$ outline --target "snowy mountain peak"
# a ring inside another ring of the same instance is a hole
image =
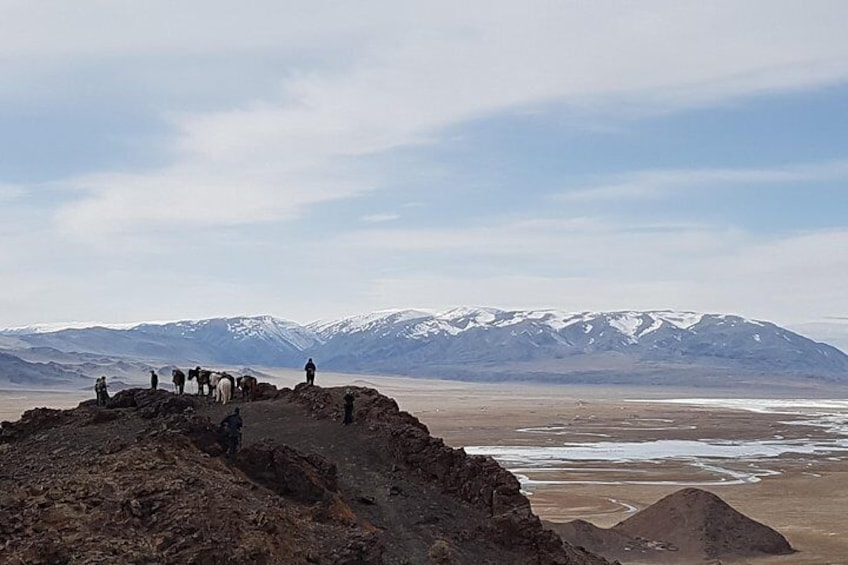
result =
[[[616,374],[631,375],[622,363],[645,372],[666,370],[671,374],[688,376],[688,368],[681,373],[679,365],[710,367],[733,374],[746,370],[764,374],[793,372],[837,375],[848,374],[848,356],[834,348],[808,339],[776,325],[733,315],[664,310],[647,311],[567,312],[551,309],[525,310],[462,307],[436,312],[408,309],[386,310],[306,326],[271,316],[236,317],[166,323],[137,324],[121,329],[94,328],[47,332],[19,330],[14,335],[15,348],[22,344],[45,351],[79,352],[122,357],[205,363],[301,367],[306,357],[314,357],[322,368],[344,371],[383,371],[396,374],[448,376],[503,373],[502,378],[541,378],[574,370],[584,376],[611,363]]]
[[[202,320],[185,320],[168,324],[145,324],[139,325],[132,329],[142,332],[178,332],[181,336],[186,337],[200,333],[226,334],[229,339],[239,341],[260,340],[268,342],[282,342],[290,344],[298,349],[304,349],[314,345],[317,338],[311,330],[291,321],[267,315],[220,318],[214,318]]]
[[[320,321],[311,323],[307,327],[320,335],[330,335],[339,331],[353,333],[368,331],[377,327],[411,321],[432,316],[431,312],[412,309],[387,309],[359,315],[352,316],[337,320]]]

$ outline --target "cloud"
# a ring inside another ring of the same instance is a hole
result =
[[[780,323],[795,323],[848,310],[848,304],[841,275],[848,267],[848,230],[838,230],[789,236],[765,242],[744,233],[698,232],[683,231],[664,235],[634,237],[624,229],[605,238],[550,237],[543,249],[527,247],[530,268],[522,272],[512,261],[476,263],[474,255],[461,244],[454,251],[455,262],[464,264],[464,268],[433,268],[433,263],[402,275],[376,277],[368,293],[373,305],[399,304],[438,308],[461,304],[482,304],[509,308],[550,307],[576,311],[585,310],[650,309],[667,308],[743,314]],[[486,242],[477,240],[481,253],[486,253]],[[502,242],[496,238],[487,244],[495,248]]]
[[[360,218],[360,220],[366,223],[380,223],[393,221],[399,219],[401,215],[394,213],[384,213],[382,214],[377,214],[367,215]]]
[[[371,157],[396,149],[438,142],[446,128],[507,112],[525,112],[553,106],[579,112],[614,114],[664,112],[725,101],[765,91],[823,86],[848,79],[848,58],[833,55],[848,52],[848,41],[840,24],[848,14],[843,2],[821,2],[810,5],[772,1],[689,3],[658,1],[623,6],[618,2],[540,2],[534,10],[508,2],[426,3],[400,6],[382,1],[355,8],[258,3],[253,10],[230,10],[225,3],[150,3],[141,15],[122,6],[82,1],[71,10],[49,11],[29,3],[14,3],[0,28],[0,47],[32,62],[34,75],[57,64],[84,65],[92,60],[155,57],[166,67],[168,54],[174,58],[231,53],[231,64],[259,55],[284,62],[269,72],[276,73],[278,88],[258,96],[252,91],[236,92],[226,107],[188,113],[165,107],[157,109],[173,126],[174,136],[168,144],[171,165],[149,172],[104,171],[63,182],[83,195],[59,215],[65,232],[99,232],[181,222],[236,224],[290,219],[315,203],[354,197],[382,185],[384,178],[367,163]],[[607,192],[632,190],[612,185]],[[43,26],[22,25],[44,19]],[[227,34],[226,29],[251,31]]]
[[[571,189],[556,194],[553,199],[564,202],[585,202],[654,199],[665,197],[679,189],[697,187],[744,186],[767,185],[848,179],[848,161],[841,160],[820,163],[795,165],[769,169],[694,169],[637,171],[601,179],[600,185]]]
[[[66,190],[80,193],[82,197],[58,211],[56,217],[60,231],[69,234],[97,238],[104,234],[141,231],[167,227],[182,228],[246,225],[295,217],[304,207],[343,197],[348,197],[368,189],[363,176],[347,178],[339,172],[321,171],[319,167],[298,169],[285,166],[255,167],[229,167],[216,169],[212,162],[206,168],[199,162],[144,175],[120,174],[103,174],[87,176],[62,183]]]
[[[0,191],[3,314],[24,324],[39,319],[101,319],[112,321],[268,311],[303,321],[373,308],[414,305],[438,307],[462,303],[555,306],[566,308],[671,307],[741,311],[753,316],[791,318],[806,308],[810,316],[847,311],[842,291],[846,242],[843,231],[807,233],[767,240],[743,229],[678,222],[610,222],[603,217],[555,217],[560,210],[527,208],[502,219],[483,216],[491,207],[446,210],[432,203],[425,194],[384,195],[405,190],[397,175],[415,175],[435,144],[468,140],[462,127],[495,117],[538,120],[543,115],[566,130],[733,102],[766,92],[818,88],[848,81],[848,4],[840,0],[801,4],[792,0],[643,1],[538,1],[530,5],[504,1],[323,3],[257,1],[235,9],[224,0],[147,1],[143,10],[125,3],[79,0],[72,3],[9,0],[0,19],[0,51],[15,55],[0,59],[0,103],[16,115],[39,115],[44,108],[60,113],[70,92],[110,125],[115,107],[140,120],[153,120],[164,129],[137,142],[155,145],[156,166],[125,158],[80,174],[31,187],[17,177]],[[766,186],[845,179],[845,161],[778,168],[648,170],[595,178],[560,198],[602,202],[623,198],[662,198],[678,187],[751,185]],[[334,223],[293,235],[292,222],[331,202]],[[391,212],[362,217],[363,210],[399,210],[413,198],[403,222],[389,223]],[[353,211],[343,203],[379,194],[380,204],[358,202]],[[449,195],[457,188],[440,178],[432,190]],[[368,223],[340,236],[346,219]],[[130,135],[116,126],[109,139]]]
[[[540,219],[491,222],[484,226],[420,229],[394,228],[356,230],[339,236],[334,244],[351,252],[397,253],[401,258],[414,253],[466,257],[458,262],[465,265],[471,258],[512,269],[516,261],[541,268],[561,266],[569,269],[590,267],[601,270],[614,269],[618,259],[650,265],[657,249],[662,249],[665,255],[706,255],[731,249],[738,243],[741,235],[738,231],[694,224],[664,223],[610,223],[600,218]]]
[[[23,186],[19,185],[0,183],[0,202],[7,202],[18,199],[25,194],[25,190]]]

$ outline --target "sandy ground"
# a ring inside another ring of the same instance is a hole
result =
[[[489,445],[560,445],[564,442],[687,440],[708,439],[733,442],[779,438],[824,442],[838,437],[824,428],[786,424],[800,417],[652,402],[664,398],[737,397],[739,393],[712,389],[672,389],[470,384],[442,381],[319,373],[315,384],[327,386],[371,386],[396,399],[401,408],[415,414],[436,434],[455,447]],[[848,452],[824,454],[786,455],[755,461],[723,461],[723,467],[747,473],[753,466],[768,473],[755,483],[701,486],[717,494],[741,512],[782,532],[799,552],[795,555],[736,562],[766,565],[801,565],[848,564],[848,523],[845,519],[848,499]],[[530,498],[536,512],[544,519],[559,522],[582,518],[606,528],[683,486],[671,484],[566,484],[534,487]],[[624,483],[637,477],[639,482],[692,482],[716,480],[714,474],[680,461],[649,461],[625,463],[582,461],[544,478],[572,481],[600,480],[605,483]],[[36,406],[69,407],[93,395],[81,392],[59,393],[0,391],[0,419],[15,419],[23,410]],[[303,378],[299,371],[273,371],[277,386],[292,386]],[[516,431],[521,428],[555,426],[566,430],[565,435],[537,435]],[[848,390],[832,390],[833,397],[848,398]]]

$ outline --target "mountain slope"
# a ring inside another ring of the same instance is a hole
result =
[[[294,323],[268,316],[256,317],[220,318],[196,321],[184,321],[160,324],[141,324],[124,329],[102,327],[65,329],[60,331],[23,334],[15,334],[17,338],[33,347],[46,347],[67,352],[79,352],[171,362],[194,363],[251,364],[274,366],[284,366],[300,362],[303,350],[314,345],[317,341],[312,332]]]
[[[351,370],[408,372],[411,367],[418,371],[455,369],[464,373],[509,371],[518,367],[533,372],[554,374],[597,369],[628,372],[638,368],[659,370],[666,366],[688,366],[714,369],[838,376],[848,372],[848,356],[833,347],[815,342],[771,323],[750,320],[737,316],[664,311],[567,314],[555,311],[505,311],[487,308],[476,309],[462,308],[435,315],[407,311],[352,318],[331,324],[310,325],[323,341],[312,351],[329,367]]]
[[[126,328],[75,328],[52,332],[28,333],[20,329],[6,331],[15,342],[29,347],[162,362],[168,364],[211,364],[301,367],[307,356],[315,358],[321,370],[399,374],[480,380],[531,380],[592,383],[734,384],[733,378],[809,377],[840,382],[848,377],[848,355],[829,345],[816,342],[774,324],[731,315],[664,311],[634,311],[566,313],[553,310],[502,310],[491,308],[459,308],[439,313],[411,310],[382,311],[338,320],[302,325],[268,316],[228,318],[158,324],[142,324]]]
[[[9,353],[0,352],[0,386],[20,386],[25,387],[60,386],[72,388],[77,388],[91,384],[90,380],[86,379],[80,372],[69,370],[60,364],[52,363],[35,363],[29,362]]]

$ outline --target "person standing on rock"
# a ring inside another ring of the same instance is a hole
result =
[[[314,384],[315,373],[316,371],[316,366],[312,358],[309,358],[304,368],[306,375],[306,380],[307,384],[312,385]]]
[[[107,404],[108,396],[106,378],[106,376],[101,376],[96,380],[95,389],[97,404],[97,406],[104,406]]]
[[[344,425],[350,425],[353,421],[353,416],[354,394],[351,388],[347,388],[343,397],[344,401]]]
[[[233,413],[224,418],[220,425],[221,430],[225,441],[226,451],[226,456],[230,457],[234,456],[238,449],[241,439],[241,430],[243,426],[243,422],[240,413],[240,409],[236,407]]]
[[[156,390],[158,386],[158,377],[157,373],[153,370],[151,370],[150,373],[151,384],[151,388],[152,390]]]

